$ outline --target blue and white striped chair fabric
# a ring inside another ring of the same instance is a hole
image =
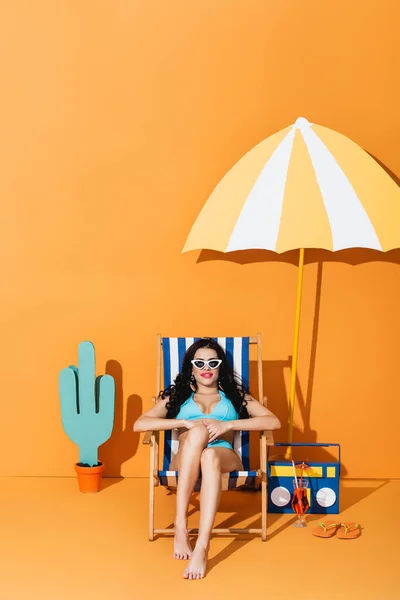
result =
[[[234,433],[233,445],[235,450],[241,458],[244,470],[222,475],[222,489],[226,490],[242,486],[253,487],[257,477],[257,471],[250,471],[249,442],[249,431],[238,431]],[[181,368],[184,355],[192,343],[201,338],[162,338],[164,374],[164,389],[173,383]],[[227,359],[235,372],[248,387],[249,381],[249,337],[228,337],[226,338],[214,338],[226,352]],[[172,458],[177,452],[179,444],[177,430],[165,431],[164,440],[163,470],[158,472],[160,484],[169,487],[176,487],[178,479],[178,472],[169,469]],[[196,484],[195,491],[200,490],[201,479]]]

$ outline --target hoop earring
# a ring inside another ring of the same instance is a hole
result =
[[[218,383],[218,387],[221,391],[225,391],[224,390],[219,380]]]
[[[193,392],[196,392],[197,388],[195,385],[195,380],[196,382],[194,375],[192,375],[190,379],[190,384],[189,382],[190,387]]]

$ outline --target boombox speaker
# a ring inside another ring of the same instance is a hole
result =
[[[324,443],[275,443],[273,447],[268,447],[267,464],[268,496],[268,513],[294,513],[291,504],[293,492],[293,482],[294,476],[293,467],[291,461],[270,460],[270,449],[277,446],[294,447],[336,447],[338,457],[337,461],[327,462],[314,462],[304,461],[310,468],[304,471],[304,476],[309,482],[309,495],[310,509],[307,514],[339,514],[340,444]],[[296,461],[296,476],[300,477],[301,471],[298,467],[298,461]]]

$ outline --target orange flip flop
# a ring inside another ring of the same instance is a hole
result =
[[[353,522],[340,523],[340,528],[337,533],[336,537],[340,539],[354,539],[359,537],[361,533],[360,524]]]
[[[317,527],[312,530],[313,535],[317,537],[326,538],[330,538],[334,536],[340,524],[328,519],[323,521],[319,523]]]

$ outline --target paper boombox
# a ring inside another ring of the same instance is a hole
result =
[[[337,462],[315,462],[303,460],[310,468],[303,472],[304,478],[308,479],[308,492],[310,507],[308,514],[339,514],[340,444],[322,443],[275,443],[274,446],[297,447],[336,447],[338,454]],[[293,494],[293,483],[294,475],[293,466],[290,461],[269,460],[271,446],[269,447],[267,458],[268,502],[268,513],[293,513],[291,502]],[[296,474],[299,479],[301,475],[301,470],[296,467]]]

